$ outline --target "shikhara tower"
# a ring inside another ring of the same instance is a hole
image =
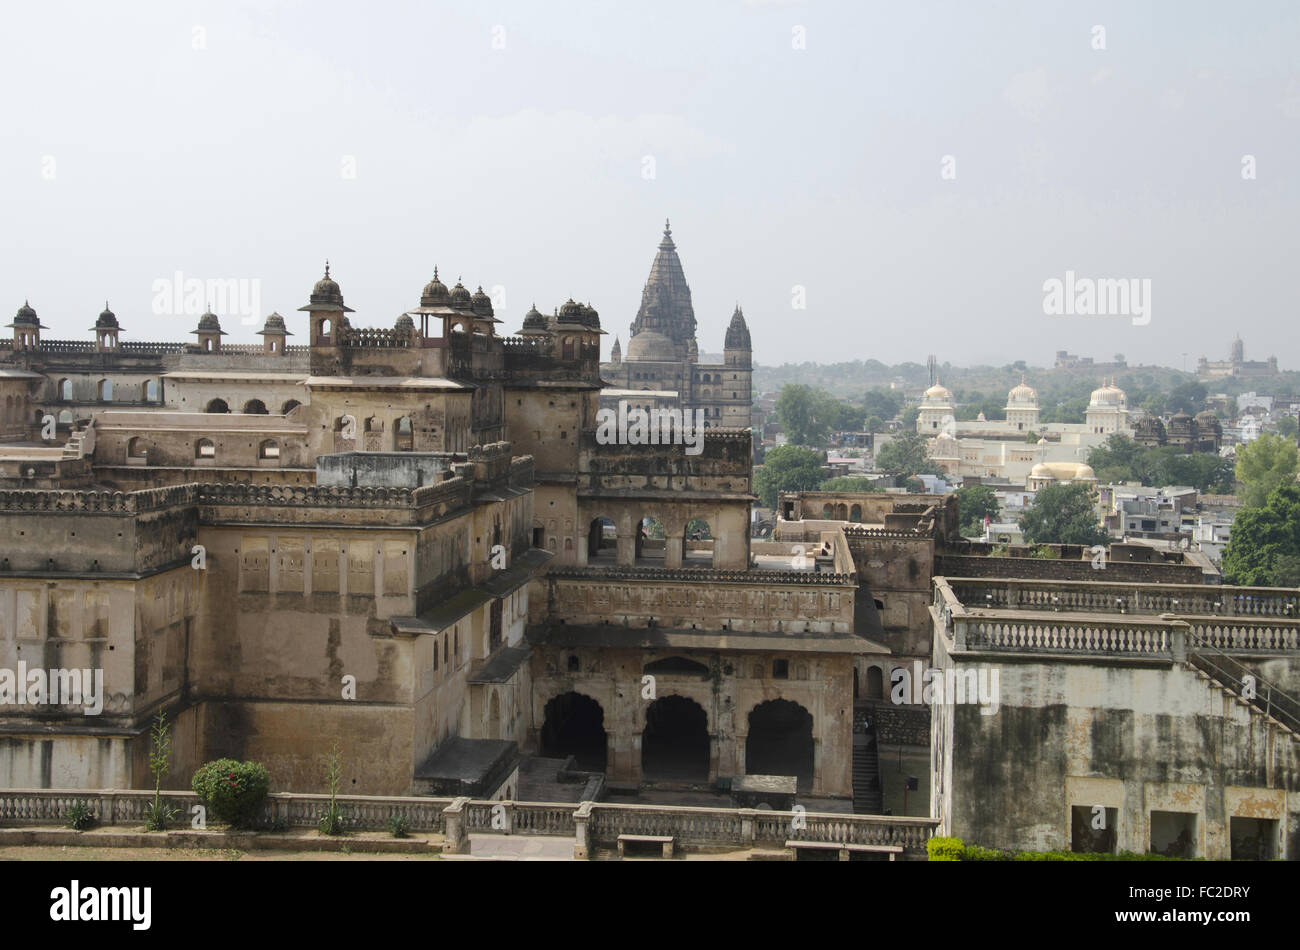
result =
[[[630,328],[631,335],[626,348],[611,351],[611,362],[601,364],[601,376],[607,387],[601,403],[615,409],[619,398],[648,409],[653,407],[703,411],[706,427],[749,428],[752,397],[752,350],[749,330],[738,303],[724,333],[724,357],[721,363],[700,363],[697,326],[691,295],[668,221],[643,289],[641,302]]]

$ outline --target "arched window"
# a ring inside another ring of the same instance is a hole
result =
[[[71,411],[65,409],[60,412],[58,418],[58,424],[69,424],[73,423],[73,415]]]
[[[366,432],[383,432],[383,422],[378,417],[372,416],[365,420],[364,428]]]
[[[223,399],[217,398],[210,401],[207,405],[204,411],[207,413],[229,413],[229,406]]]
[[[211,439],[201,438],[195,443],[195,457],[199,459],[215,457],[215,445]]]
[[[282,404],[281,413],[286,415],[301,404],[296,400],[291,399]]]
[[[394,421],[394,451],[413,451],[413,431],[410,417],[401,417]]]
[[[258,459],[280,459],[280,448],[277,441],[272,439],[261,441],[258,448]]]
[[[143,400],[149,402],[157,401],[159,397],[158,382],[152,379],[146,381],[143,385]]]
[[[98,397],[100,401],[105,402],[111,401],[113,397],[113,385],[111,380],[105,379],[98,382]]]
[[[59,381],[58,386],[58,399],[66,401],[72,400],[73,396],[72,384],[70,380],[65,378]]]
[[[246,414],[268,414],[268,411],[264,403],[258,399],[252,399],[245,403],[242,411]]]
[[[128,443],[127,454],[128,458],[146,460],[148,455],[148,445],[146,440],[140,437],[132,437]]]
[[[571,336],[565,336],[562,342],[562,358],[566,360],[570,360],[574,358],[574,338]]]

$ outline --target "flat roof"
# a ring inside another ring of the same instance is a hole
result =
[[[303,384],[308,387],[367,390],[365,389],[414,389],[419,390],[470,391],[475,388],[443,378],[424,378],[377,376],[348,377],[344,376],[310,376],[303,379]]]

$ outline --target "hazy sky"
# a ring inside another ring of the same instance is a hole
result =
[[[718,352],[735,301],[745,307],[758,362],[857,359],[1050,364],[1055,350],[1179,366],[1203,354],[1222,359],[1239,331],[1249,360],[1276,354],[1284,368],[1300,368],[1296,291],[1300,156],[1300,4],[1288,2],[928,2],[382,3],[259,2],[41,3],[6,4],[0,42],[0,315],[7,319],[29,297],[52,337],[85,339],[107,296],[130,340],[185,339],[197,316],[153,314],[153,281],[174,277],[260,281],[261,312],[280,311],[303,343],[302,305],[328,256],[358,325],[389,325],[417,300],[436,263],[445,281],[503,288],[505,330],[516,331],[532,301],[547,313],[570,295],[591,302],[623,344],[667,216],[694,296],[702,351]],[[1070,270],[1082,277],[1151,279],[1151,322],[1140,327],[1124,316],[1044,316],[1043,283]],[[229,342],[255,342],[253,328],[223,314]],[[1254,155],[1257,178],[1242,179],[1243,155]],[[940,177],[944,155],[955,158],[955,180]],[[806,288],[806,310],[792,307],[794,286]]]

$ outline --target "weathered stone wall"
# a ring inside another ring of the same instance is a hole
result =
[[[1004,557],[987,557],[940,554],[935,559],[935,573],[939,576],[1032,578],[1046,580],[1063,580],[1185,584],[1201,584],[1205,580],[1201,568],[1195,565],[1107,561],[1103,572],[1092,566],[1091,559],[1072,560]]]
[[[895,705],[887,700],[882,702],[872,702],[866,705],[865,713],[881,744],[892,745],[928,746],[930,741],[931,717],[929,706],[919,705]],[[889,682],[885,680],[887,692]]]

